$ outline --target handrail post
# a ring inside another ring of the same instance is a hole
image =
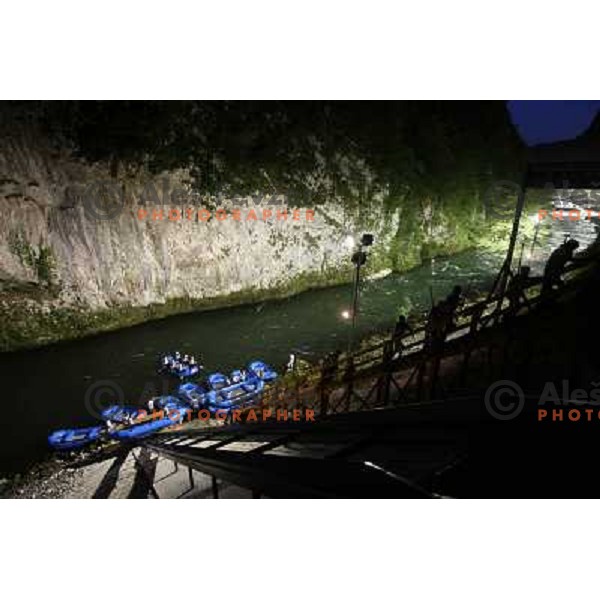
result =
[[[489,294],[488,299],[492,297],[498,289],[500,298],[498,305],[498,310],[501,306],[504,298],[504,293],[509,272],[511,267],[519,229],[521,217],[525,201],[527,182],[528,184],[528,170],[526,169],[523,175],[521,185],[519,190],[511,234],[506,256],[504,262]]]
[[[378,405],[387,405],[389,401],[391,379],[393,367],[394,345],[393,339],[385,342],[383,349],[382,369],[383,371],[381,378],[377,396],[378,396]]]
[[[348,356],[347,361],[346,367],[343,376],[343,381],[347,384],[346,395],[346,411],[349,412],[350,411],[352,398],[354,397],[354,385],[355,371],[354,360],[352,356]]]
[[[318,386],[319,394],[319,398],[320,414],[323,416],[327,414],[329,409],[329,402],[328,385],[330,378],[329,369],[327,365],[323,363],[321,370],[320,378]]]

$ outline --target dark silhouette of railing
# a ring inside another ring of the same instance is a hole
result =
[[[304,377],[281,382],[267,389],[251,407],[252,411],[289,411],[290,418],[252,421],[249,417],[251,411],[237,410],[240,418],[230,427],[181,428],[154,436],[140,443],[148,450],[187,468],[193,494],[194,470],[211,477],[213,497],[219,497],[223,482],[251,490],[253,497],[434,497],[440,474],[460,465],[467,453],[468,441],[464,420],[469,411],[466,407],[476,407],[483,397],[465,376],[472,353],[481,352],[491,357],[493,345],[498,345],[504,358],[507,354],[503,341],[497,339],[519,319],[501,296],[493,296],[484,301],[466,306],[457,314],[455,323],[440,348],[425,345],[426,327],[421,327],[407,335],[389,338],[339,358],[335,364],[328,360]],[[463,361],[457,370],[463,389],[452,388],[447,395],[439,394],[439,367],[442,360],[458,357]],[[541,303],[558,302],[581,286],[574,278],[563,285],[561,291],[528,296],[521,306],[531,312]],[[402,409],[413,400],[418,402],[419,411]],[[314,420],[290,417],[296,414],[307,418],[310,410]],[[410,458],[411,469],[406,470],[401,464]],[[539,283],[533,282],[525,288],[531,292]],[[574,271],[581,266],[574,264],[565,271]],[[399,410],[372,410],[379,407],[394,408]],[[390,461],[397,465],[392,469],[385,467]],[[429,369],[428,376],[420,376],[424,369]]]
[[[438,391],[440,362],[445,358],[460,355],[462,362],[456,387],[468,387],[468,366],[472,355],[484,342],[484,333],[498,330],[498,325],[510,323],[516,317],[507,295],[492,295],[484,300],[466,306],[456,313],[453,325],[448,328],[442,346],[436,350],[426,346],[427,328],[426,323],[405,335],[395,337],[392,332],[383,340],[341,356],[332,364],[325,359],[321,365],[303,376],[286,378],[262,392],[258,408],[314,410],[319,415],[380,407],[401,402],[425,400],[439,395]],[[544,296],[540,293],[528,295],[517,310],[531,312],[543,301],[555,301],[562,295],[577,287],[576,281],[570,280],[560,289]],[[523,286],[523,292],[539,291],[541,281],[534,279]],[[563,272],[570,273],[580,269],[588,263],[570,264]]]

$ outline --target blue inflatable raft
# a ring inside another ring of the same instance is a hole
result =
[[[264,382],[256,377],[251,376],[241,381],[235,377],[236,372],[234,371],[231,379],[220,373],[214,373],[208,377],[209,390],[204,394],[205,400],[205,407],[212,411],[219,410],[229,410],[235,408],[240,408],[254,402],[258,394],[264,387]]]
[[[160,418],[154,418],[123,428],[117,428],[109,433],[111,438],[124,441],[144,438],[156,432],[171,426],[182,423],[187,417],[190,411],[190,407],[183,401],[179,398],[172,396],[162,396],[152,399],[152,411],[164,411],[165,415]]]
[[[103,420],[118,423],[128,423],[144,415],[144,411],[136,407],[113,405],[102,411],[101,416]]]
[[[245,407],[253,404],[267,383],[271,382],[277,378],[277,373],[268,365],[262,361],[253,361],[248,367],[248,371],[234,370],[229,377],[222,373],[213,373],[208,376],[206,385],[191,383],[182,384],[178,390],[178,394],[191,407],[196,410],[204,408],[213,412],[217,410],[228,410]]]
[[[73,450],[82,448],[98,440],[103,440],[107,437],[122,441],[139,439],[171,426],[181,423],[190,414],[190,410],[208,409],[212,412],[246,407],[254,404],[267,384],[275,380],[278,375],[271,367],[262,361],[257,360],[250,363],[247,370],[233,370],[229,377],[219,372],[210,374],[204,384],[187,382],[180,385],[178,389],[178,396],[163,396],[152,399],[147,412],[140,408],[114,405],[102,411],[101,418],[110,425],[110,431],[104,426],[58,430],[48,436],[49,445],[58,450]],[[195,365],[190,365],[184,370],[179,369],[175,375],[182,378],[198,374],[202,367]],[[151,413],[162,409],[166,414],[153,418]]]
[[[68,429],[55,431],[49,435],[48,440],[50,446],[58,450],[72,450],[82,448],[100,439],[105,429],[103,426],[95,426],[95,427]]]
[[[181,418],[167,417],[161,419],[149,421],[121,429],[117,429],[109,433],[111,438],[124,441],[144,438],[158,431],[174,425],[180,423],[183,416]]]
[[[158,372],[182,379],[194,377],[199,374],[200,370],[202,369],[201,365],[194,362],[193,364],[180,357],[182,356],[178,353],[176,354],[168,354],[161,357],[159,363]]]
[[[190,408],[185,401],[178,397],[172,396],[159,396],[151,399],[148,403],[148,412],[164,410],[169,411],[182,409],[186,410]]]
[[[181,384],[178,389],[178,396],[193,410],[200,410],[204,405],[206,389],[202,385],[189,382]]]
[[[250,363],[248,367],[249,371],[254,374],[264,382],[270,382],[276,379],[278,375],[271,367],[262,361],[257,360]]]

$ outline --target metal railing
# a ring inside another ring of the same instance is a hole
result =
[[[506,297],[495,296],[463,308],[457,315],[456,324],[447,335],[441,348],[424,347],[426,331],[424,325],[406,336],[392,337],[342,357],[335,365],[327,364],[292,383],[282,382],[264,390],[253,410],[311,411],[320,417],[313,424],[303,420],[248,422],[241,426],[173,430],[142,442],[143,446],[169,460],[187,467],[193,493],[193,470],[211,476],[213,498],[220,496],[220,482],[226,482],[251,490],[253,497],[434,497],[436,476],[461,461],[466,452],[464,426],[453,427],[456,402],[474,406],[483,398],[474,387],[465,386],[461,394],[454,389],[448,396],[453,402],[438,402],[440,396],[434,397],[441,360],[462,355],[461,373],[465,372],[472,353],[498,343],[494,338],[506,328],[495,326],[515,317],[514,310],[505,307]],[[402,456],[408,449],[416,426],[419,433],[414,451],[425,448],[423,473],[409,477],[378,465],[384,439],[388,458]],[[571,280],[557,293],[527,297],[521,306],[530,311],[546,300],[559,301],[581,287],[578,281]],[[419,411],[391,410],[379,411],[371,409],[403,405],[414,399],[418,401]],[[447,445],[437,443],[441,435],[452,438]],[[532,292],[540,283],[533,282],[525,288]],[[439,455],[432,456],[431,449],[439,448]],[[370,411],[364,414],[351,414],[361,409]],[[574,265],[566,271],[576,271],[580,265]],[[436,443],[422,443],[431,437]],[[500,339],[501,354],[506,354]]]
[[[456,313],[453,325],[447,330],[442,347],[435,350],[426,347],[427,328],[426,323],[405,335],[395,337],[392,332],[384,340],[359,349],[351,354],[341,355],[332,366],[326,361],[303,376],[278,382],[261,393],[257,408],[262,409],[312,410],[321,415],[332,413],[379,407],[398,402],[431,398],[435,390],[440,361],[445,357],[459,354],[463,355],[462,388],[468,383],[464,376],[470,355],[482,341],[482,334],[515,315],[506,295],[494,295],[486,299],[466,306]],[[534,309],[546,298],[556,299],[577,287],[577,283],[570,279],[561,290],[544,296],[540,293],[528,295],[518,308],[528,312]],[[535,280],[522,287],[523,293],[539,291],[542,282]],[[573,273],[587,264],[572,264],[565,269],[565,273]]]

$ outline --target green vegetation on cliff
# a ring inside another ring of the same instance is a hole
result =
[[[55,260],[50,247],[41,245],[37,248],[28,243],[23,233],[17,231],[13,231],[9,239],[9,248],[14,255],[17,256],[22,264],[32,270],[40,284],[51,288],[55,282]]]
[[[90,162],[109,161],[115,173],[144,166],[156,173],[190,167],[197,189],[202,191],[244,193],[275,191],[288,194],[297,204],[302,200],[312,205],[333,196],[347,202],[366,202],[375,189],[387,189],[390,203],[395,205],[404,201],[413,206],[424,200],[452,205],[468,214],[486,186],[498,179],[517,179],[521,144],[510,119],[505,101],[387,101],[383,102],[325,101],[296,102],[280,101],[192,101],[176,102],[154,101],[82,102],[12,103],[2,107],[6,119],[18,118],[43,126],[56,142],[73,146],[78,154]],[[316,170],[321,177],[305,177]]]
[[[110,161],[115,171],[143,166],[157,173],[183,167],[190,169],[195,188],[202,193],[231,195],[275,192],[286,195],[294,205],[318,205],[332,200],[354,210],[365,229],[378,228],[387,217],[372,209],[375,195],[384,197],[387,211],[400,210],[400,223],[391,248],[381,256],[381,266],[406,271],[429,257],[461,251],[476,245],[489,229],[483,200],[491,185],[500,180],[520,181],[521,143],[508,114],[506,102],[454,102],[430,101],[368,102],[325,101],[305,102],[262,101],[242,102],[196,102],[87,102],[55,104],[45,108],[45,120],[72,142],[81,156],[90,161]]]
[[[369,264],[370,272],[386,270],[406,271],[437,255],[449,255],[478,245],[502,242],[508,230],[505,223],[488,218],[484,199],[489,186],[496,180],[518,181],[522,148],[503,102],[204,102],[13,102],[0,104],[0,131],[9,134],[20,125],[49,139],[55,147],[79,158],[77,167],[98,165],[97,173],[109,173],[119,182],[187,169],[190,186],[205,199],[253,194],[283,194],[291,206],[315,206],[333,238],[343,237],[349,228],[375,231],[381,243],[372,248]],[[108,246],[97,243],[96,227],[103,232],[109,223],[68,221],[72,202],[58,208],[47,202],[58,215],[47,227],[60,223],[60,235],[70,242],[56,247],[41,245],[17,230],[10,233],[9,249],[28,274],[28,282],[10,280],[23,269],[0,270],[1,332],[0,348],[8,349],[74,337],[185,311],[231,305],[300,292],[309,288],[348,281],[352,275],[345,266],[346,256],[306,268],[305,273],[280,281],[278,275],[255,290],[245,281],[244,292],[201,292],[206,298],[181,298],[145,307],[129,307],[141,276],[157,282],[163,277],[131,266],[131,285],[118,290],[123,300],[119,306],[93,313],[85,303],[85,282],[77,280],[72,288],[83,291],[81,306],[53,302],[65,281],[65,247],[78,249],[81,256],[94,255],[96,270],[89,279],[100,283],[94,293],[101,298],[108,283],[119,279],[123,268],[117,260],[105,260]],[[317,256],[323,240],[309,231],[298,239],[303,253]],[[271,232],[272,256],[279,261],[288,242],[280,231]],[[220,247],[222,261],[234,261],[239,248],[233,244]],[[332,206],[343,209],[339,224],[326,210]],[[52,168],[54,157],[48,154],[41,177]],[[120,240],[126,234],[114,227],[114,240]],[[218,269],[216,289],[225,288]],[[139,233],[137,228],[124,232],[133,237]],[[8,172],[0,175],[11,181],[15,174]],[[161,254],[154,262],[163,265]]]

